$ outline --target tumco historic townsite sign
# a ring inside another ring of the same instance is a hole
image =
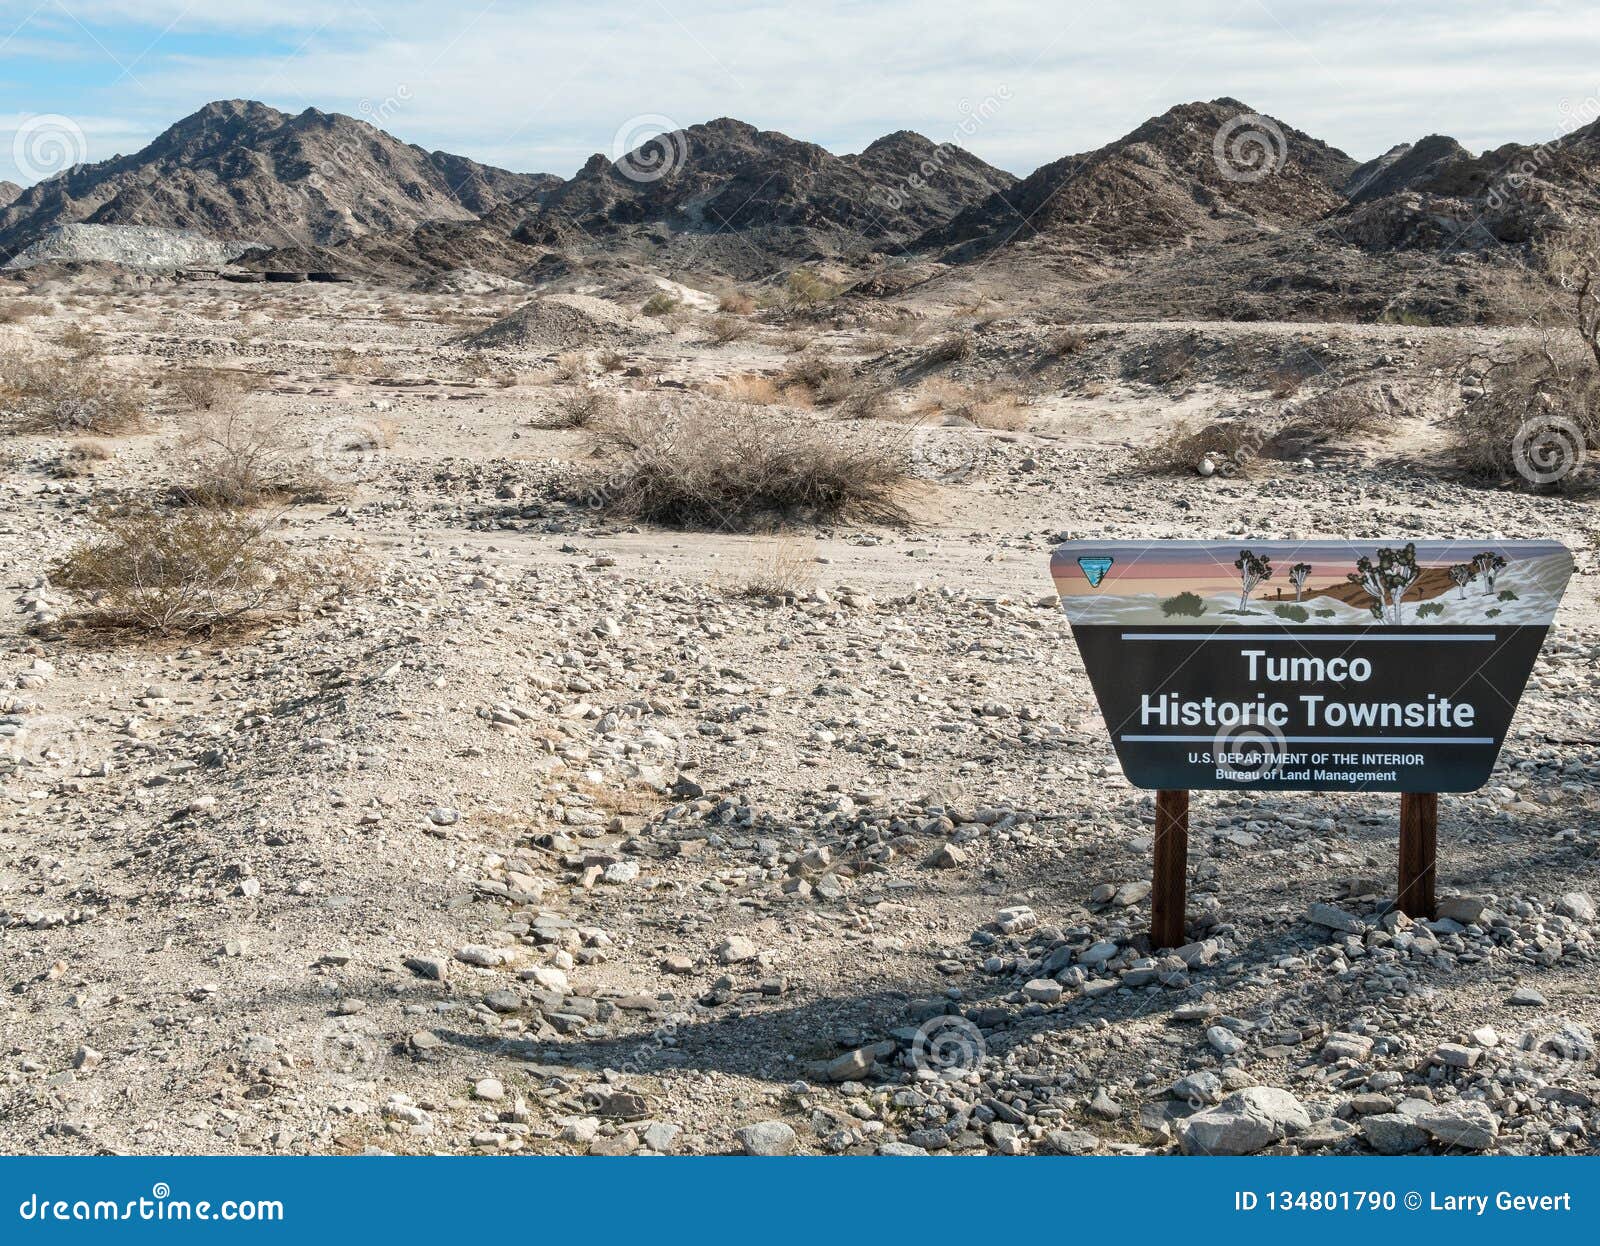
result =
[[[1487,781],[1572,570],[1572,555],[1556,541],[1381,541],[1070,541],[1055,549],[1051,572],[1121,766],[1131,784],[1159,791],[1156,911],[1162,907],[1161,831],[1186,836],[1189,789],[1389,791],[1403,793],[1400,905],[1431,914],[1436,793],[1474,790]],[[1181,937],[1182,857],[1178,857],[1178,914],[1166,913],[1165,946]]]

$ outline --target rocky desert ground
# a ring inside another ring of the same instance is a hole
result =
[[[433,289],[137,278],[90,267],[7,286],[4,346],[12,358],[58,357],[137,389],[145,419],[113,437],[17,431],[0,441],[4,786],[0,812],[1,1146],[44,1153],[914,1153],[1593,1152],[1600,1132],[1600,879],[1599,519],[1585,495],[1485,484],[1453,470],[1444,421],[1462,397],[1450,360],[1518,344],[1520,330],[1427,324],[1064,319],[954,279],[798,314],[739,305],[717,289],[569,282],[535,298],[484,275]],[[1191,830],[1189,943],[1163,950],[1147,943],[1152,798],[1122,780],[1046,570],[1057,540],[1085,537],[1560,537],[1578,566],[1489,787],[1441,800],[1441,918],[1414,922],[1392,911],[1399,803],[1393,796],[1196,794]],[[93,627],[55,570],[112,508],[162,501],[205,452],[193,430],[225,406],[316,488],[287,494],[262,512],[287,548],[350,558],[341,592],[214,631],[149,637]],[[617,515],[607,491],[650,448],[600,447],[582,424],[591,407],[807,430],[905,463],[904,521],[666,526]],[[1183,443],[1178,425],[1226,418],[1254,450],[1210,473],[1149,471],[1151,447]],[[1383,418],[1337,426],[1316,396],[1353,384]],[[178,379],[197,370],[232,378],[209,410]]]

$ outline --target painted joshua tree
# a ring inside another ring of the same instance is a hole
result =
[[[1257,555],[1249,550],[1241,550],[1239,557],[1233,565],[1240,571],[1241,589],[1239,613],[1247,613],[1251,593],[1258,585],[1271,578],[1273,573],[1269,557]]]
[[[1367,591],[1375,599],[1372,608],[1375,617],[1397,625],[1403,622],[1403,601],[1405,594],[1421,575],[1421,569],[1417,566],[1415,543],[1409,543],[1401,549],[1378,548],[1376,562],[1364,555],[1357,559],[1355,572],[1348,573],[1347,578]]]
[[[1477,575],[1481,576],[1485,582],[1485,595],[1493,594],[1495,581],[1500,571],[1506,567],[1507,561],[1503,556],[1487,551],[1475,556],[1471,561],[1471,565]]]
[[[1451,580],[1458,588],[1460,597],[1465,600],[1467,586],[1476,576],[1476,571],[1473,565],[1469,563],[1453,564],[1448,569],[1448,573]]]
[[[1288,578],[1295,591],[1295,602],[1299,603],[1302,599],[1304,588],[1312,569],[1309,563],[1300,562],[1295,564],[1289,569]]]

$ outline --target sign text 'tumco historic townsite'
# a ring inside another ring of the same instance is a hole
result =
[[[1124,773],[1135,786],[1151,789],[1257,789],[1428,792],[1473,790],[1486,782],[1572,569],[1570,552],[1554,541],[1386,541],[1289,542],[1073,541],[1057,548],[1051,571]]]

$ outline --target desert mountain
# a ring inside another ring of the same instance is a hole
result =
[[[724,117],[654,139],[616,162],[596,153],[573,179],[553,189],[515,235],[522,243],[600,249],[635,243],[683,254],[691,251],[735,271],[757,271],[800,260],[892,250],[1016,182],[1015,178],[952,144],[938,144],[907,130],[884,136],[856,155],[836,156],[819,146]]]
[[[1001,190],[925,240],[928,245],[975,254],[1014,240],[1038,238],[1090,256],[1118,255],[1297,224],[1326,215],[1346,202],[1339,189],[1358,165],[1349,156],[1293,128],[1274,121],[1256,122],[1249,107],[1231,98],[1177,106],[1104,147],[1043,166],[1015,186]]]
[[[1354,170],[1344,187],[1345,195],[1354,202],[1365,202],[1416,188],[1443,176],[1454,165],[1473,161],[1471,154],[1454,139],[1445,136],[1431,135],[1414,144],[1401,144]]]
[[[74,168],[27,189],[0,212],[0,252],[13,253],[54,226],[73,223],[151,226],[192,230],[216,238],[254,239],[269,243],[323,244],[371,232],[407,229],[431,220],[470,220],[506,202],[539,193],[560,181],[552,176],[517,174],[403,143],[364,121],[311,109],[292,116],[252,100],[214,102],[178,122],[138,153]]]
[[[9,181],[0,180],[0,208],[7,206],[23,193],[23,187]]]

